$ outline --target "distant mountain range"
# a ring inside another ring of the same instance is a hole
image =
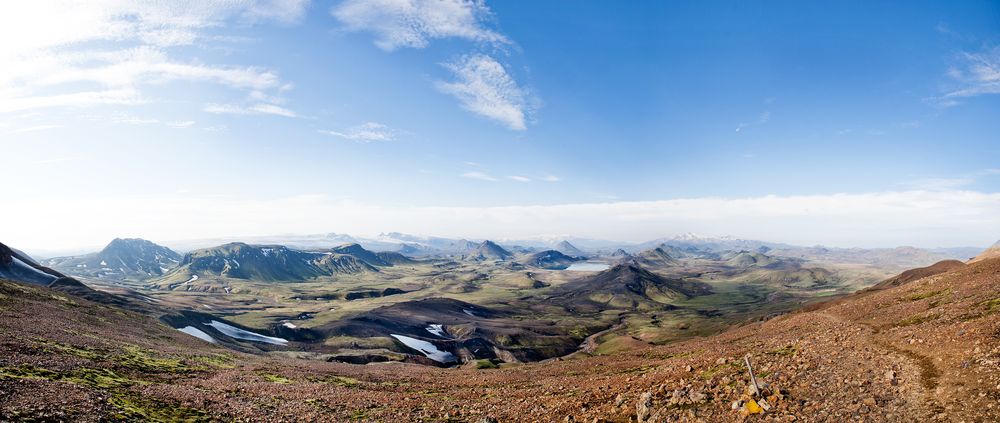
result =
[[[967,260],[983,250],[976,248],[927,249],[911,247],[881,248],[838,248],[818,246],[808,247],[731,237],[709,237],[687,234],[635,244],[629,244],[569,237],[496,242],[489,240],[474,241],[466,239],[411,235],[397,232],[386,232],[372,238],[366,238],[337,233],[251,237],[228,243],[219,242],[213,245],[240,244],[259,246],[281,246],[301,252],[318,251],[336,254],[310,266],[321,268],[307,271],[296,270],[297,264],[289,264],[288,275],[306,279],[313,274],[349,273],[369,270],[384,266],[411,262],[413,258],[463,258],[481,261],[508,261],[513,258],[553,250],[572,258],[605,256],[618,263],[633,258],[646,265],[661,266],[680,259],[695,258],[718,259],[720,254],[732,252],[748,252],[737,260],[752,261],[754,253],[819,262],[851,263],[901,268],[925,266],[946,259]],[[183,257],[169,248],[141,239],[116,239],[96,253],[43,260],[43,264],[70,275],[107,280],[141,280],[163,276],[179,265]],[[229,268],[224,265],[205,267],[217,270],[218,274],[260,276],[269,280],[268,271],[239,270],[234,267],[239,258],[227,257],[214,261],[222,264],[228,258]],[[183,251],[196,252],[219,247],[204,247],[221,239],[209,239],[171,244]],[[556,268],[563,265],[566,261],[543,263],[544,259],[535,267]],[[307,260],[302,255],[296,262]]]

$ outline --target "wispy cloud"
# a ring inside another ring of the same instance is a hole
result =
[[[464,56],[453,62],[442,64],[453,73],[455,79],[451,82],[438,81],[437,86],[442,92],[455,96],[466,110],[502,123],[512,130],[526,130],[526,116],[530,111],[527,94],[508,73],[504,66],[493,58],[483,54],[473,54]]]
[[[247,2],[217,0],[196,0],[165,2],[126,2],[107,0],[96,0],[71,6],[56,1],[0,2],[0,38],[17,41],[0,44],[0,102],[0,113],[57,107],[86,107],[106,105],[129,106],[158,100],[145,95],[145,86],[177,81],[211,83],[242,90],[278,90],[284,85],[273,71],[254,67],[211,64],[177,59],[169,53],[172,47],[192,44],[199,40],[215,42],[217,34],[205,36],[208,31],[215,33],[230,22],[249,24],[264,21],[293,22],[301,17],[307,4],[306,0],[278,0]]]
[[[425,48],[432,39],[457,38],[480,42],[501,44],[509,42],[505,36],[489,28],[487,24],[492,15],[489,9],[482,0],[346,0],[333,8],[330,13],[345,25],[347,30],[371,32],[375,34],[375,45],[384,50],[391,51],[401,47],[418,48]]]
[[[770,118],[770,111],[763,111],[757,120],[749,123],[740,123],[736,128],[735,132],[739,133],[746,128],[751,126],[764,124],[768,122]]]
[[[528,177],[517,175],[511,175],[506,177],[509,179],[515,181],[524,183],[529,182],[532,180]]]
[[[395,139],[396,135],[396,131],[383,124],[375,122],[369,122],[346,129],[342,131],[324,130],[317,131],[323,134],[335,136],[354,141],[366,142],[381,141],[389,141]]]
[[[277,105],[261,103],[243,106],[234,104],[208,104],[202,109],[206,112],[216,114],[249,115],[272,115],[292,118],[299,116],[293,111]]]
[[[487,44],[505,51],[502,46],[512,43],[507,37],[490,27],[492,14],[483,0],[346,0],[332,8],[331,13],[348,30],[374,33],[376,46],[386,51],[392,51],[401,48],[425,48],[432,40],[452,38]],[[518,84],[506,67],[493,57],[482,53],[471,53],[442,65],[454,75],[451,81],[439,81],[435,84],[441,91],[457,98],[466,110],[499,122],[514,130],[525,130],[527,118],[532,109],[527,91]]]
[[[558,182],[562,180],[560,177],[553,175],[547,175],[540,179],[544,180],[542,181],[551,182]]]
[[[476,171],[478,172],[467,172],[462,174],[461,177],[466,178],[479,180],[493,182],[499,181],[499,179],[492,176],[486,173]]]
[[[184,129],[192,127],[196,122],[188,120],[190,121],[172,121],[166,122],[166,125],[170,127],[180,129]]]
[[[957,84],[957,88],[951,90],[937,100],[940,105],[948,107],[961,103],[958,99],[993,94],[1000,94],[1000,45],[977,52],[965,52],[960,54],[956,64],[949,69],[947,75]]]

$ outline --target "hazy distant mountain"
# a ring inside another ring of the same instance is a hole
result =
[[[703,255],[708,252],[713,253],[722,253],[730,251],[743,251],[765,253],[771,256],[789,257],[821,262],[852,263],[905,268],[925,266],[947,259],[968,259],[970,252],[976,250],[964,247],[929,249],[903,246],[892,248],[842,248],[819,246],[808,247],[765,241],[741,239],[729,236],[709,237],[688,233],[672,237],[659,239],[635,245],[629,250],[638,251],[658,246],[675,248],[680,251],[692,252]]]
[[[348,243],[332,249],[331,252],[352,256],[365,262],[373,266],[388,266],[392,264],[383,261],[377,254],[364,248],[360,245],[356,243]]]
[[[584,252],[579,249],[568,241],[564,240],[557,244],[554,248],[555,250],[567,255],[575,257],[585,256]]]
[[[468,258],[476,260],[506,260],[512,258],[513,254],[494,242],[487,240],[482,243],[473,251],[469,254]]]
[[[655,267],[671,266],[679,264],[678,260],[670,255],[667,251],[662,248],[658,247],[653,249],[644,251],[634,256],[635,260],[641,264],[648,266]]]
[[[168,248],[143,239],[133,238],[115,238],[100,252],[79,256],[53,258],[46,260],[45,264],[68,274],[85,277],[119,280],[126,279],[144,279],[162,275],[178,265],[182,256]]]
[[[720,258],[725,259],[725,263],[729,266],[743,268],[754,266],[762,267],[775,262],[776,260],[769,256],[759,252],[740,251],[724,255]]]

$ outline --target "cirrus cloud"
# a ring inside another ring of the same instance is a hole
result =
[[[505,67],[495,59],[485,54],[474,54],[464,56],[452,62],[443,64],[444,67],[453,73],[454,79],[450,82],[439,81],[437,85],[438,89],[457,98],[466,110],[504,124],[510,129],[521,131],[526,129],[526,119],[531,110],[526,90],[522,89],[510,75]]]
[[[375,34],[375,45],[384,50],[391,51],[401,47],[418,48],[425,48],[432,39],[457,38],[480,42],[499,43],[508,43],[507,38],[501,34],[488,28],[486,24],[492,13],[482,0],[348,0],[332,8],[331,14],[345,25],[347,30],[371,32]]]

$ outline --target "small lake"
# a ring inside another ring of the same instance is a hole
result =
[[[586,262],[580,262],[574,263],[565,269],[571,271],[601,271],[606,270],[611,267],[608,263],[600,262],[592,262],[588,261]]]

